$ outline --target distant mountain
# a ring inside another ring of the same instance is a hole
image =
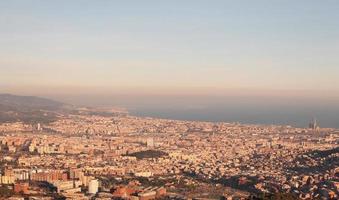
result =
[[[9,94],[0,94],[0,105],[8,106],[12,107],[21,108],[25,109],[25,108],[30,109],[34,109],[53,110],[57,110],[66,105],[63,103],[48,99],[39,97],[31,96],[20,96]]]
[[[8,94],[0,94],[0,123],[7,122],[13,122],[20,121],[28,123],[34,123],[38,122],[45,123],[51,122],[57,119],[58,113],[62,111],[69,106],[63,103],[48,99],[44,98],[37,97],[31,96],[20,96]]]
[[[71,114],[80,115],[92,115],[109,117],[127,115],[127,111],[121,109],[103,108],[79,107],[44,98],[32,96],[20,96],[9,94],[0,94],[0,123],[13,122],[36,123],[49,123],[57,120],[60,116],[65,115]]]

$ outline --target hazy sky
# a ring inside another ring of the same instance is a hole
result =
[[[253,91],[258,90],[300,90],[339,91],[339,0],[333,0],[219,0],[152,0],[117,1],[111,0],[80,1],[24,0],[1,0],[0,5],[0,85],[3,92],[13,92],[28,91],[37,93],[60,92],[69,93],[125,90],[142,92],[144,90],[156,92],[193,90],[200,92],[211,90],[219,91],[224,89]]]

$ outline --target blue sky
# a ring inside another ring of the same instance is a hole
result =
[[[103,0],[93,1],[52,1],[40,0],[30,1],[2,0],[0,4],[0,84],[5,92],[38,91],[42,93],[47,92],[52,88],[60,92],[105,91],[127,90],[133,92],[146,90],[155,92],[195,90],[199,92],[209,91],[238,90],[276,90],[329,91],[333,93],[339,90],[339,2],[335,0],[259,0],[219,1],[215,0],[147,1],[108,1]]]

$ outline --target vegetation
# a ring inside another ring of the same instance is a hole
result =
[[[141,159],[156,158],[165,157],[163,156],[167,156],[169,155],[165,152],[156,150],[149,150],[145,151],[142,151],[129,154],[125,155],[128,156],[132,156],[138,158],[136,159]]]
[[[274,194],[263,194],[258,197],[260,198],[256,198],[254,199],[263,200],[298,200],[299,198],[294,195],[290,193],[276,193]]]
[[[62,103],[47,99],[43,98],[26,96],[18,96],[7,94],[0,94],[0,123],[13,122],[19,122],[19,121],[27,123],[49,123],[57,120],[57,112],[61,111],[66,105]]]
[[[11,189],[6,186],[1,186],[0,189],[0,197],[9,197],[13,195],[14,194],[12,189]]]

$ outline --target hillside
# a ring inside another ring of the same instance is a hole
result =
[[[37,97],[31,96],[20,96],[8,94],[0,94],[0,123],[9,122],[15,122],[20,121],[28,123],[34,123],[39,122],[46,123],[51,122],[57,119],[57,113],[64,109],[66,105],[60,102],[44,98]]]
[[[1,105],[14,108],[25,109],[31,109],[52,110],[57,110],[63,107],[66,104],[52,100],[44,98],[32,96],[20,96],[8,94],[0,94],[0,105]]]

